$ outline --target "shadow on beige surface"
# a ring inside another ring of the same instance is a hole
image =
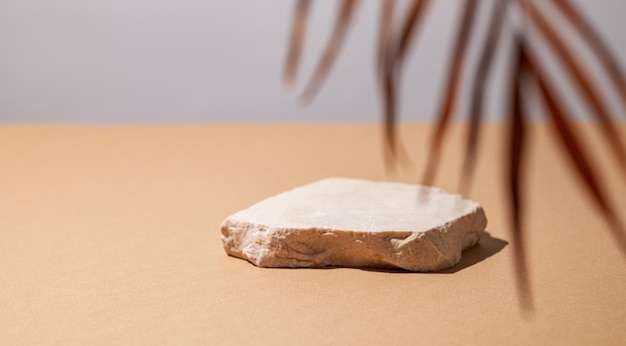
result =
[[[441,273],[450,274],[458,272],[466,268],[474,265],[485,260],[501,251],[504,247],[508,245],[507,241],[497,238],[491,236],[488,232],[484,232],[481,237],[478,243],[473,247],[464,251],[462,255],[461,261],[454,266],[453,267],[435,272],[436,273]]]

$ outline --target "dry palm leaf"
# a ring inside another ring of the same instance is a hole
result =
[[[469,115],[469,123],[465,159],[463,165],[461,177],[460,190],[462,194],[467,194],[469,183],[472,180],[479,135],[480,127],[483,111],[484,93],[490,72],[501,31],[505,20],[508,0],[497,1],[493,7],[490,23],[484,45],[481,52],[479,63],[475,71],[474,78],[474,82],[471,91],[471,103]]]
[[[564,16],[583,39],[592,47],[594,52],[606,71],[608,76],[620,94],[623,106],[626,108],[626,78],[622,70],[607,45],[602,38],[584,17],[576,5],[569,0],[553,0],[552,2],[556,7]]]
[[[326,47],[311,81],[308,84],[302,96],[302,100],[307,103],[312,101],[316,95],[319,89],[328,75],[345,37],[358,2],[358,0],[343,0],[340,6],[339,14],[337,18],[334,30],[331,38]],[[299,7],[305,7],[304,12],[308,12],[308,4],[302,5],[302,2],[309,3],[305,0],[299,0]],[[299,36],[295,29],[293,36],[297,38]]]
[[[396,110],[397,88],[404,60],[413,37],[419,29],[422,20],[431,0],[414,0],[408,11],[408,15],[397,32],[393,31],[393,5],[386,5],[392,7],[383,9],[383,17],[381,21],[382,31],[386,32],[384,40],[384,45],[381,43],[379,55],[380,59],[380,78],[382,97],[384,106],[385,126],[385,135],[388,151],[393,160],[397,158],[395,127],[397,120]]]
[[[308,21],[310,5],[311,5],[311,0],[298,0],[294,16],[293,25],[290,41],[290,48],[284,74],[284,82],[291,85],[295,80],[299,64],[302,48],[302,46],[306,32]]]
[[[507,164],[507,189],[510,203],[511,227],[520,301],[525,311],[533,308],[526,257],[523,222],[524,198],[523,194],[525,146],[528,138],[524,107],[524,91],[531,87],[537,89],[557,139],[588,192],[591,200],[608,221],[613,236],[622,252],[626,255],[626,232],[618,214],[606,195],[605,190],[584,139],[570,123],[566,108],[542,67],[540,56],[531,51],[532,38],[539,39],[548,44],[552,55],[562,63],[565,71],[597,120],[616,162],[626,175],[626,148],[615,126],[615,118],[605,101],[597,79],[579,58],[577,52],[547,17],[549,10],[561,14],[568,26],[563,28],[575,32],[591,51],[610,79],[613,92],[620,96],[626,110],[626,77],[607,45],[572,0],[467,0],[459,3],[463,8],[454,45],[445,89],[433,135],[423,182],[428,185],[433,182],[448,126],[457,109],[461,87],[461,77],[468,60],[468,42],[472,34],[479,6],[491,6],[488,30],[479,53],[477,65],[473,67],[466,152],[461,179],[460,191],[466,192],[472,179],[480,134],[486,85],[492,69],[500,37],[506,33],[514,36],[514,62],[512,68]],[[386,142],[394,159],[396,136],[394,128],[397,121],[396,95],[404,61],[432,0],[412,0],[405,15],[398,18],[395,0],[382,0],[380,27],[378,42],[377,70],[383,105]],[[315,73],[304,94],[305,98],[312,99],[326,77],[344,39],[356,6],[356,0],[342,0],[335,30]],[[287,81],[294,81],[311,0],[298,0],[285,76]],[[514,20],[514,11],[521,15],[523,26]]]
[[[606,139],[623,171],[626,175],[626,153],[622,142],[619,135],[615,129],[610,112],[605,104],[601,100],[599,88],[595,84],[590,72],[584,68],[584,63],[578,60],[575,50],[569,47],[546,17],[541,12],[538,7],[534,5],[532,1],[527,1],[528,5],[523,7],[529,18],[538,28],[569,70],[570,74],[585,95],[586,99],[594,110],[592,114],[596,116],[602,127]]]
[[[525,310],[530,311],[533,305],[528,270],[526,263],[526,252],[524,238],[523,217],[524,205],[522,184],[524,171],[525,147],[527,135],[527,131],[522,106],[522,88],[527,67],[524,51],[523,38],[516,38],[514,59],[517,59],[511,80],[513,85],[511,98],[510,137],[508,157],[508,177],[509,195],[511,206],[511,229],[515,254],[517,259],[515,263],[518,276],[518,284],[520,291],[526,293],[520,295],[520,301]]]
[[[523,60],[532,77],[535,79],[538,85],[539,91],[547,109],[547,113],[553,125],[556,137],[560,140],[567,155],[573,164],[575,169],[600,211],[605,217],[608,222],[615,239],[624,254],[626,254],[626,234],[623,225],[614,208],[609,202],[605,192],[606,188],[602,183],[597,170],[597,165],[592,163],[591,155],[586,148],[583,137],[576,132],[565,112],[563,103],[559,101],[555,91],[550,87],[543,72],[539,66],[539,63],[534,61],[526,51],[522,49]]]
[[[448,80],[443,103],[438,118],[437,126],[431,142],[431,149],[427,163],[427,168],[423,180],[423,185],[432,185],[436,169],[440,157],[442,143],[449,123],[458,103],[458,99],[461,73],[467,54],[467,45],[473,26],[479,0],[470,0],[465,2],[458,34],[456,39]],[[496,30],[490,31],[495,32]]]

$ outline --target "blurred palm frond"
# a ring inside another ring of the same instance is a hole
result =
[[[525,168],[525,148],[528,141],[528,134],[525,96],[531,87],[538,92],[554,135],[588,193],[590,199],[606,219],[613,236],[622,253],[626,256],[626,232],[618,214],[606,195],[606,189],[582,135],[575,130],[565,105],[542,63],[542,55],[532,48],[536,41],[545,42],[549,48],[549,54],[561,63],[571,83],[580,94],[598,122],[608,149],[626,177],[626,148],[615,126],[615,115],[603,98],[598,79],[579,57],[580,53],[547,16],[556,14],[564,21],[563,29],[575,34],[591,52],[610,80],[611,91],[619,96],[623,110],[626,109],[626,77],[609,47],[573,0],[466,0],[458,3],[462,8],[451,56],[442,100],[438,112],[422,182],[428,185],[433,183],[441,156],[443,144],[452,118],[459,108],[463,70],[468,67],[469,43],[478,19],[480,6],[489,6],[489,24],[478,53],[478,63],[472,67],[472,77],[466,150],[459,189],[463,194],[468,193],[474,170],[484,111],[486,85],[493,68],[499,43],[504,34],[512,35],[514,44],[513,58],[511,62],[510,108],[507,161],[507,188],[510,205],[512,235],[520,303],[525,310],[532,310],[532,298],[526,258],[523,221],[524,201],[523,189]],[[380,25],[376,63],[376,69],[383,107],[386,145],[392,160],[396,159],[397,94],[403,63],[434,0],[411,0],[403,16],[398,13],[396,0],[381,0]],[[340,0],[338,4],[338,14],[333,32],[313,77],[304,90],[303,99],[308,102],[313,100],[330,71],[358,7],[359,0]],[[289,52],[284,77],[286,82],[293,84],[313,0],[297,0]]]

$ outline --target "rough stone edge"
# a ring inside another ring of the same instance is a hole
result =
[[[259,267],[325,267],[329,266],[383,268],[399,268],[411,271],[427,272],[445,269],[453,266],[461,260],[462,252],[476,244],[486,227],[487,221],[483,208],[478,205],[474,211],[434,229],[419,232],[409,231],[365,232],[312,228],[308,229],[294,229],[276,228],[244,222],[229,217],[221,225],[221,239],[227,254],[244,259]],[[333,245],[333,237],[352,238],[352,246],[340,249]],[[411,262],[411,253],[419,253],[421,258],[427,257],[429,262]],[[322,244],[314,248],[299,240],[304,238],[316,238],[316,243]],[[368,247],[368,243],[375,243],[377,248],[384,248],[388,255],[384,256]],[[454,244],[457,237],[445,236],[450,232],[460,232],[464,235],[458,238],[462,242]],[[349,262],[334,259],[340,254],[352,258]]]

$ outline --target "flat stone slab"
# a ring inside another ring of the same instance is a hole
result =
[[[264,200],[227,218],[221,225],[221,237],[226,251],[229,255],[245,259],[260,267],[319,267],[332,266],[386,268],[400,268],[412,271],[432,271],[451,267],[460,261],[462,251],[476,244],[486,226],[487,221],[482,207],[477,203],[435,188],[416,185],[340,178],[329,178],[305,185]]]

